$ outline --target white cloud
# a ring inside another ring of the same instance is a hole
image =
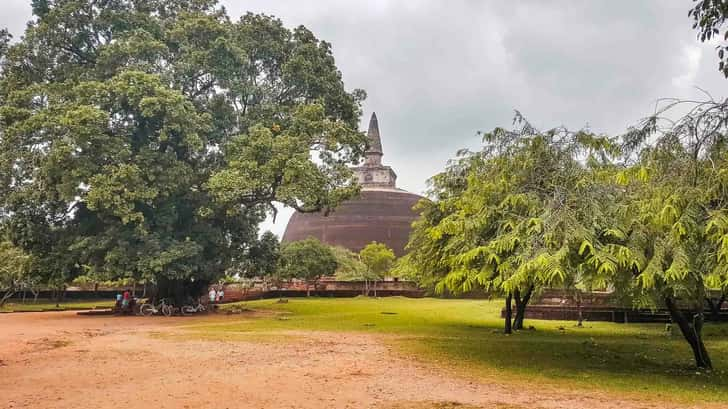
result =
[[[675,87],[683,89],[696,86],[695,82],[700,66],[703,50],[701,47],[694,45],[686,45],[682,47],[682,56],[681,60],[683,70],[681,74],[672,78],[672,83]]]

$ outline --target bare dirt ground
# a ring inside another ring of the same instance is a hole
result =
[[[540,408],[550,409],[563,408],[588,409],[686,408],[677,404],[627,400],[600,393],[524,387],[462,378],[428,364],[404,359],[393,352],[378,338],[364,334],[346,333],[298,332],[289,334],[295,342],[265,341],[210,341],[190,339],[179,326],[201,318],[83,317],[72,312],[0,314],[0,408],[126,408],[230,408],[376,408],[380,409],[485,408],[511,409]],[[236,319],[227,316],[216,316],[203,319],[223,320]]]

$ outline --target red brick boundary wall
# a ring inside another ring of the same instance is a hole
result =
[[[665,309],[636,309],[630,306],[615,301],[611,292],[597,292],[583,293],[580,307],[572,295],[562,290],[549,289],[543,291],[539,298],[527,306],[525,317],[533,319],[577,321],[579,317],[579,309],[584,320],[591,321],[601,321],[621,323],[655,322],[664,323],[670,322],[669,312]],[[726,302],[717,317],[711,316],[709,308],[705,312],[706,320],[728,321],[728,302]],[[501,317],[505,317],[504,308],[501,312]]]
[[[328,297],[353,297],[364,294],[366,289],[366,283],[362,281],[321,281],[315,286],[309,286],[302,282],[294,282],[279,288],[260,282],[254,282],[252,286],[234,283],[223,285],[224,297],[223,302],[230,302],[279,297],[297,297],[306,296],[309,291],[311,296]],[[403,296],[417,298],[423,297],[426,293],[413,282],[405,281],[384,281],[376,283],[376,296]],[[374,295],[374,284],[369,282],[369,295]],[[212,288],[219,289],[221,285],[211,285]]]

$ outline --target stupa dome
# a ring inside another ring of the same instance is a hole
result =
[[[383,155],[377,117],[373,113],[368,128],[369,148],[365,154],[365,160],[362,166],[353,168],[362,188],[358,197],[344,202],[326,216],[322,213],[294,213],[289,221],[283,237],[284,242],[296,241],[312,237],[330,245],[340,246],[357,252],[374,240],[392,248],[398,257],[404,255],[404,248],[408,241],[412,222],[419,216],[412,208],[422,197],[396,187],[396,175],[391,167],[382,165],[381,159]]]

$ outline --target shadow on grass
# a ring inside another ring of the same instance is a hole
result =
[[[378,299],[295,299],[285,305],[262,301],[247,303],[247,307],[287,313],[285,321],[272,317],[205,327],[211,332],[256,331],[316,330],[331,331],[356,331],[378,334],[407,353],[472,373],[529,382],[550,383],[575,388],[615,390],[694,402],[705,401],[728,401],[728,325],[706,325],[705,339],[717,370],[707,373],[694,370],[690,348],[678,333],[667,335],[664,324],[624,324],[589,322],[582,328],[575,327],[575,322],[527,320],[526,326],[533,325],[537,329],[521,331],[507,336],[502,333],[502,321],[499,317],[501,301],[417,299],[394,298]]]

